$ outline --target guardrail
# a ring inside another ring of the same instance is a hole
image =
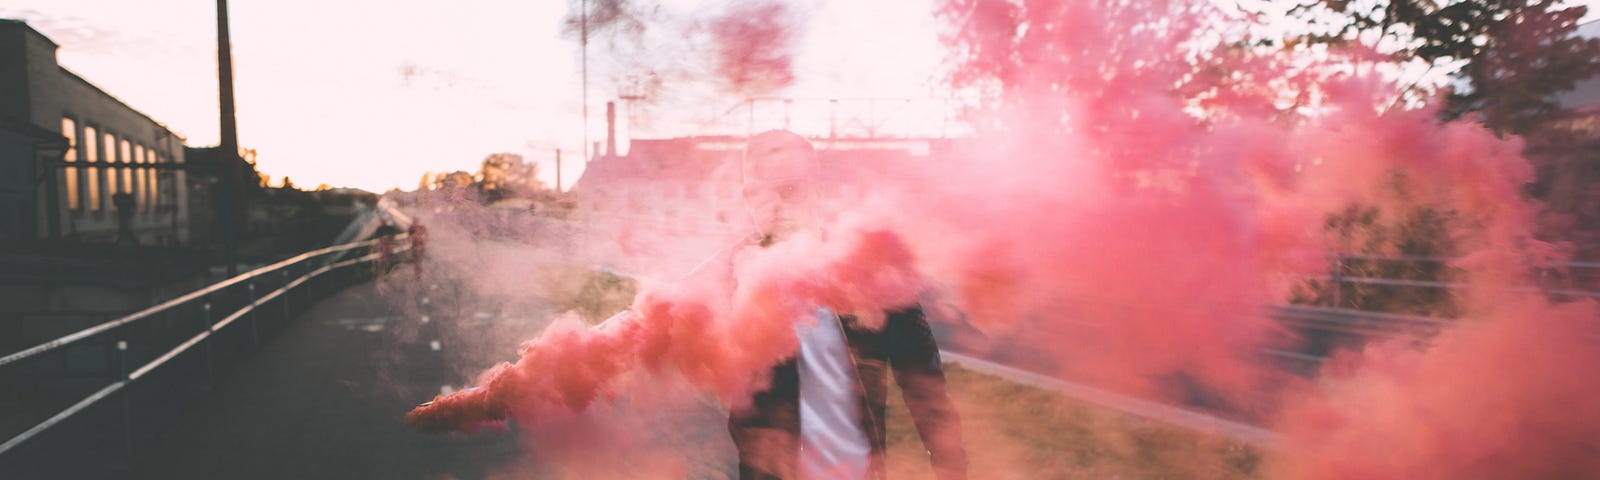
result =
[[[260,346],[264,329],[284,326],[293,316],[296,305],[301,309],[372,271],[348,267],[375,262],[385,265],[410,249],[409,239],[402,234],[387,240],[371,240],[334,246],[308,252],[244,273],[139,311],[0,357],[0,405],[12,404],[0,413],[0,435],[10,435],[0,446],[0,476],[8,477],[6,456],[18,457],[31,443],[55,429],[96,409],[103,409],[108,398],[120,397],[120,442],[131,463],[134,450],[135,414],[131,389],[167,370],[183,370],[167,384],[192,385],[196,379],[208,389],[222,362],[239,358]],[[162,385],[155,406],[171,409],[171,385]],[[78,429],[105,437],[107,415],[94,415],[95,428]]]
[[[1517,291],[1521,293],[1541,293],[1552,298],[1585,298],[1600,299],[1600,262],[1551,262],[1538,267],[1539,279],[1534,286],[1492,286],[1467,283],[1443,282],[1438,278],[1402,278],[1371,277],[1360,272],[1350,272],[1350,268],[1359,262],[1367,264],[1427,264],[1441,270],[1460,259],[1431,256],[1377,256],[1373,254],[1331,254],[1327,259],[1332,263],[1327,275],[1313,275],[1306,280],[1317,280],[1333,286],[1327,294],[1332,306],[1342,310],[1343,285],[1399,286],[1403,288],[1431,288],[1435,290],[1488,290]]]

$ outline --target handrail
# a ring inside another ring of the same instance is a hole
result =
[[[1456,257],[1419,256],[1407,255],[1383,255],[1365,254],[1339,253],[1326,255],[1329,259],[1348,260],[1381,261],[1406,262],[1441,263],[1450,263],[1461,259]],[[1600,262],[1564,261],[1551,263],[1548,265],[1572,268],[1600,268]]]
[[[0,443],[0,454],[4,454],[58,424],[114,394],[212,336],[229,323],[252,312],[257,308],[299,286],[312,278],[337,269],[379,259],[387,254],[396,254],[411,250],[411,245],[403,244],[388,252],[376,252],[354,258],[329,263],[306,271],[293,280],[287,280],[277,289],[244,305],[218,322],[130,372],[126,370],[114,381],[19,434]],[[259,268],[137,312],[85,329],[1,358],[0,367],[23,360],[169,309],[255,277],[324,255],[375,245],[380,240],[370,240],[328,247],[308,252]],[[126,349],[126,344],[118,341],[118,349]]]
[[[1392,279],[1371,277],[1353,276],[1311,275],[1305,279],[1337,282],[1342,283],[1405,287],[1456,289],[1473,290],[1494,290],[1524,293],[1545,293],[1563,296],[1579,296],[1600,299],[1600,291],[1593,291],[1569,289],[1548,289],[1536,287],[1517,287],[1480,285],[1421,280]]]
[[[366,240],[327,247],[303,253],[287,259],[249,271],[189,293],[125,316],[117,318],[5,356],[0,358],[0,367],[56,349],[103,332],[144,318],[215,292],[251,278],[303,261],[316,256],[369,246],[376,245],[379,240]],[[403,234],[396,237],[403,239]]]

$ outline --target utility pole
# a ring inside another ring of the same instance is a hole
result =
[[[224,204],[221,214],[224,232],[226,271],[227,277],[231,278],[237,275],[237,252],[238,238],[237,225],[240,208],[240,178],[241,174],[234,100],[233,81],[227,0],[217,0],[217,25],[220,125],[220,143],[219,147],[223,169]]]
[[[562,176],[561,153],[560,149],[555,149],[556,181],[555,189],[557,193],[562,193]]]

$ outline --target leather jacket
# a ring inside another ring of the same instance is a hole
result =
[[[861,327],[853,316],[839,316],[858,379],[856,395],[861,405],[861,427],[871,446],[870,472],[872,479],[886,479],[885,463],[887,379],[891,370],[920,437],[928,450],[929,459],[939,480],[957,480],[966,478],[967,458],[962,444],[960,419],[948,395],[938,348],[921,307],[913,306],[887,313],[885,327],[876,331]],[[791,359],[773,368],[770,388],[755,395],[749,407],[730,412],[728,427],[739,453],[740,479],[769,479],[794,478],[799,446],[799,377],[796,361]]]

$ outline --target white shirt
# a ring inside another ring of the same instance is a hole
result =
[[[799,378],[799,409],[801,425],[801,446],[798,465],[801,479],[866,479],[870,468],[870,444],[860,425],[861,412],[856,390],[858,384],[857,375],[838,317],[828,309],[817,308],[815,324],[800,321],[795,326],[800,345],[797,362]]]

